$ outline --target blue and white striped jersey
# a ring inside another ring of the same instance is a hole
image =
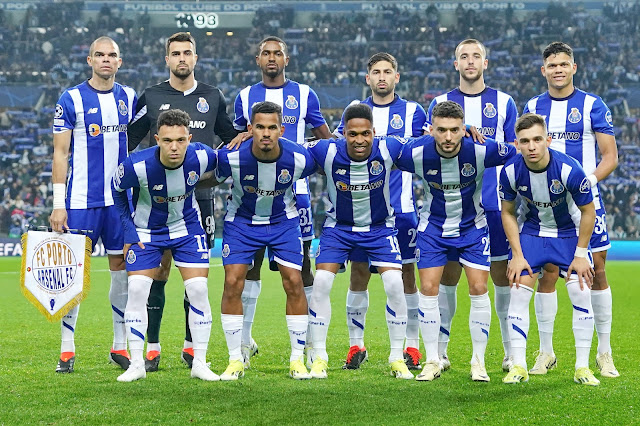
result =
[[[396,164],[399,169],[415,173],[424,180],[425,201],[420,213],[420,219],[418,230],[445,237],[458,237],[474,227],[480,229],[486,227],[486,220],[481,201],[481,182],[486,168],[502,165],[509,159],[517,154],[514,146],[488,139],[483,145],[475,144],[471,138],[463,137],[459,154],[452,158],[444,158],[438,154],[434,137],[427,135],[410,141],[404,145],[401,155]]]
[[[331,206],[326,213],[325,227],[343,227],[355,232],[368,232],[371,226],[381,226],[394,227],[395,223],[394,211],[390,203],[389,176],[394,163],[400,154],[403,141],[396,137],[374,137],[372,144],[372,153],[366,161],[354,161],[347,155],[347,139],[323,139],[310,143],[309,150],[313,157],[327,177],[327,189]]]
[[[523,113],[531,112],[544,116],[548,126],[548,134],[552,136],[551,148],[564,153],[577,160],[581,165],[587,175],[593,174],[597,166],[597,146],[596,133],[614,135],[611,111],[600,97],[576,88],[570,96],[560,99],[554,98],[549,95],[548,91],[529,100],[525,106]],[[600,208],[599,191],[597,185],[592,188],[596,209]]]
[[[550,149],[550,163],[544,170],[536,171],[528,169],[522,156],[518,155],[507,162],[501,173],[500,180],[500,198],[510,201],[515,200],[517,194],[521,195],[523,201],[519,219],[521,232],[525,234],[544,237],[574,237],[578,235],[581,213],[578,206],[586,205],[593,201],[590,185],[585,173],[576,160],[561,152]]]
[[[296,207],[293,185],[298,179],[304,178],[312,174],[317,170],[317,165],[311,155],[303,146],[284,138],[279,138],[281,154],[277,160],[270,162],[264,162],[257,159],[251,151],[253,139],[244,142],[238,150],[231,151],[225,148],[218,151],[218,166],[216,170],[216,178],[221,182],[231,175],[233,182],[230,195],[227,201],[227,212],[225,216],[225,221],[258,225],[268,225],[299,217]]]
[[[146,242],[158,242],[190,235],[204,234],[201,223],[199,206],[193,194],[196,185],[204,173],[214,170],[216,166],[217,151],[201,143],[191,142],[187,148],[183,164],[173,170],[160,163],[160,148],[156,146],[133,153],[121,163],[113,177],[114,198],[125,227],[125,243]],[[126,192],[127,188],[133,188],[133,216],[129,209]]]
[[[67,185],[66,209],[82,209],[109,206],[114,204],[111,189],[111,181],[117,166],[127,157],[127,126],[133,116],[137,100],[136,93],[132,88],[115,83],[111,91],[97,91],[87,81],[66,90],[61,96],[56,106],[52,132],[59,133],[72,130],[69,161],[70,168]]]
[[[307,85],[287,80],[283,86],[275,88],[265,86],[262,82],[246,87],[240,91],[235,100],[234,108],[235,114],[234,127],[238,130],[245,130],[250,122],[252,108],[256,103],[268,101],[278,104],[282,107],[283,124],[285,128],[284,138],[300,143],[304,143],[306,127],[315,128],[322,126],[326,122],[320,110],[318,95]]]
[[[431,115],[433,108],[437,103],[448,100],[456,102],[463,107],[465,118],[465,124],[475,126],[481,134],[498,142],[515,142],[515,123],[518,117],[517,107],[511,96],[499,90],[486,86],[481,93],[474,95],[465,94],[457,88],[447,93],[434,98],[428,109],[428,124],[432,123]],[[500,203],[497,190],[500,167],[495,168],[488,168],[485,172],[483,179],[482,202],[484,209],[488,211],[500,211]]]
[[[373,116],[373,125],[376,136],[398,136],[406,138],[422,136],[426,120],[426,114],[422,106],[416,102],[404,100],[396,94],[394,100],[386,105],[379,105],[374,103],[371,96],[361,102],[368,105],[372,108]],[[412,173],[392,169],[390,181],[391,205],[396,213],[413,213],[415,209],[413,197]],[[344,124],[342,119],[334,134],[339,138],[343,137]],[[358,104],[362,101],[354,100],[350,105]]]

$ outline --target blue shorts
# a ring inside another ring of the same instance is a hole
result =
[[[304,241],[312,240],[315,236],[314,230],[310,194],[296,194],[296,207],[298,211],[299,215],[299,220],[303,242]]]
[[[244,223],[228,222],[224,223],[223,233],[222,250],[223,265],[236,264],[252,264],[256,252],[265,246],[273,255],[273,260],[279,264],[298,270],[302,270],[303,256],[303,245],[298,219],[291,219],[276,224],[264,225],[253,225]]]
[[[590,240],[590,247],[593,252],[597,252],[609,250],[611,247],[611,245],[608,234],[606,220],[606,213],[604,207],[601,201],[600,208],[596,210],[596,219],[593,233]]]
[[[153,269],[159,266],[163,254],[165,250],[171,250],[175,265],[179,267],[196,268],[209,268],[209,247],[207,243],[207,238],[205,234],[199,235],[189,235],[178,238],[155,242],[150,242],[144,243],[146,249],[142,249],[136,244],[132,245],[126,254],[125,258],[127,271],[136,271],[148,269]]]
[[[501,218],[501,211],[485,211],[490,239],[490,251],[491,261],[503,261],[509,259],[510,247],[503,226]]]
[[[473,229],[458,237],[444,237],[424,232],[419,232],[417,242],[417,251],[416,255],[418,268],[420,269],[443,266],[449,261],[454,261],[458,260],[461,264],[482,270],[490,270],[489,238],[486,229]]]
[[[325,263],[335,263],[340,264],[344,263],[352,252],[359,248],[365,253],[371,265],[378,267],[386,267],[401,268],[402,260],[396,236],[397,230],[384,226],[372,227],[368,232],[356,232],[342,228],[325,227],[320,238],[316,260],[316,264]]]
[[[418,219],[417,215],[414,211],[413,213],[406,213],[396,214],[395,225],[397,232],[397,238],[403,264],[416,263],[416,258],[415,254],[416,246]],[[348,259],[353,262],[368,262],[369,260],[365,251],[361,248],[357,248],[351,252]]]
[[[569,266],[573,260],[578,240],[578,236],[564,238],[535,236],[526,234],[520,234],[520,241],[524,256],[528,263],[534,273],[540,272],[545,264],[550,263],[559,267],[561,275],[566,278],[567,271]],[[588,258],[591,265],[593,265],[591,250],[588,250]],[[524,270],[521,275],[527,275],[528,271]]]
[[[90,230],[94,232],[88,234],[92,242],[92,251],[100,237],[108,255],[123,254],[124,237],[121,218],[115,206],[109,206],[107,207],[102,207],[83,209],[67,209],[67,221],[69,228],[81,230]]]

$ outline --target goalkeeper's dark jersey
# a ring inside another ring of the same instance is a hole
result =
[[[211,147],[215,148],[220,144],[216,136],[225,144],[231,141],[238,133],[234,128],[233,124],[226,111],[226,101],[219,88],[197,81],[192,89],[182,92],[171,87],[168,81],[147,88],[139,98],[133,120],[128,127],[128,151],[134,150],[149,133],[149,145],[152,146],[156,144],[154,136],[157,132],[157,120],[160,113],[170,109],[179,109],[188,113],[191,119],[190,126],[190,131],[193,135],[192,141],[202,143]],[[198,199],[209,198],[213,197],[213,190],[199,189],[195,192]]]

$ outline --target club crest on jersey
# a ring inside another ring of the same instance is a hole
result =
[[[502,142],[498,142],[498,152],[501,157],[506,156],[508,152],[508,148],[506,143]]]
[[[199,179],[199,175],[194,171],[190,171],[187,178],[187,184],[191,186],[195,185],[198,181]]]
[[[497,111],[495,107],[492,103],[486,103],[484,108],[483,110],[483,114],[488,118],[493,118],[497,115]]]
[[[580,122],[582,118],[582,116],[578,109],[579,108],[572,108],[570,113],[568,116],[568,121],[574,124]]]
[[[130,249],[127,254],[127,255],[126,259],[127,263],[131,264],[135,263],[136,259],[136,256],[134,251]]]
[[[227,257],[229,256],[230,252],[230,248],[228,244],[224,244],[222,252],[222,257],[226,258]]]
[[[121,115],[126,116],[128,112],[128,108],[124,101],[121,98],[118,102],[118,111]]]
[[[607,111],[605,115],[605,119],[610,126],[613,127],[612,118],[612,116],[611,111]]]
[[[370,171],[372,175],[378,175],[382,173],[384,169],[383,165],[379,162],[380,161],[375,160],[371,163]]]
[[[288,170],[286,169],[282,169],[278,177],[277,181],[282,184],[285,184],[290,182],[292,178]]]
[[[54,118],[60,118],[62,117],[64,112],[63,108],[60,104],[56,104]]]
[[[396,130],[402,128],[404,124],[403,120],[402,119],[399,114],[393,114],[392,120],[390,122],[391,127]]]
[[[299,105],[297,100],[296,99],[293,95],[288,95],[285,105],[288,109],[297,109]]]
[[[207,113],[209,110],[209,105],[206,99],[200,96],[197,105],[197,110],[201,113]]]
[[[461,170],[461,174],[466,177],[472,176],[476,171],[472,164],[468,163],[464,163],[463,167]]]
[[[564,186],[560,181],[556,179],[552,179],[552,182],[550,188],[550,192],[557,195],[562,193],[564,190]]]
[[[591,188],[591,184],[586,176],[582,181],[579,188],[580,192],[586,194],[590,192]]]

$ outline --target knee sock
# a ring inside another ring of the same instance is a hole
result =
[[[406,333],[407,319],[407,307],[404,295],[404,288],[402,277],[402,271],[399,269],[393,269],[382,272],[381,277],[387,297],[386,314],[385,312],[388,327],[390,343],[390,348],[389,363],[403,359],[403,346]]]
[[[536,292],[534,298],[534,302],[536,317],[538,325],[540,342],[540,351],[545,353],[554,354],[553,345],[553,335],[555,318],[558,310],[557,296],[557,292],[555,291],[551,293],[544,293]]]
[[[127,328],[127,335],[131,356],[131,364],[144,365],[143,351],[148,322],[148,318],[146,306],[153,280],[152,278],[141,275],[132,275],[128,277],[128,299],[125,314],[125,320]]]
[[[330,293],[335,276],[333,273],[325,270],[317,270],[314,279],[313,292],[310,299],[309,312],[309,324],[312,332],[314,355],[328,362],[328,355],[326,351],[326,343],[328,328],[330,323],[331,315]]]
[[[147,335],[148,342],[153,343],[159,343],[159,335],[165,302],[165,286],[168,281],[153,280],[147,304],[148,322],[149,320]]]
[[[576,356],[576,361],[575,368],[588,367],[589,363],[589,355],[592,342],[594,327],[594,316],[591,301],[590,289],[585,286],[581,291],[578,279],[568,279],[566,286],[573,308],[573,316],[572,323],[575,340]]]
[[[252,340],[252,327],[254,320],[257,302],[258,297],[261,291],[261,280],[245,280],[244,289],[241,296],[243,307],[243,322],[241,339],[242,337],[242,345],[250,345]]]
[[[421,293],[419,295],[419,324],[425,348],[425,358],[427,362],[439,362],[438,345],[438,335],[440,328],[440,316],[438,306],[439,296],[426,296]]]
[[[418,315],[419,307],[419,293],[417,292],[412,294],[405,294],[405,298],[407,306],[407,317],[408,315],[406,334],[405,347],[419,348],[419,313]]]
[[[369,304],[369,295],[368,291],[353,291],[349,289],[347,293],[346,302],[346,315],[350,344],[350,346],[364,347],[364,332],[366,321],[366,315]]]
[[[305,297],[307,301],[307,306],[309,306],[310,300],[312,294],[313,288],[312,284],[311,286],[304,287]],[[312,344],[311,331],[307,318],[307,329],[306,342],[306,346],[311,346]]]
[[[118,351],[127,349],[127,342],[126,329],[124,317],[124,312],[126,308],[128,293],[128,279],[126,270],[120,271],[110,271],[111,277],[111,282],[109,295],[112,311],[112,315],[114,334],[112,349]]]
[[[457,297],[456,299],[457,284],[454,286],[446,286],[440,283],[439,290],[439,296],[438,300],[440,320],[440,326],[438,340],[438,351],[439,355],[446,355],[449,340],[452,321],[454,315],[457,307]]]
[[[221,321],[227,344],[229,356],[229,361],[238,360],[243,361],[241,350],[243,321],[243,315],[221,314]]]
[[[473,353],[471,363],[478,361],[484,366],[484,359],[489,335],[491,318],[491,303],[487,292],[481,295],[470,295],[471,303],[469,319],[469,327],[472,341]]]
[[[74,337],[77,320],[79,309],[79,304],[73,308],[62,318],[61,325],[61,353],[66,352],[71,352],[75,353],[75,348]]]
[[[286,315],[286,319],[290,338],[291,348],[290,362],[301,359],[303,357],[303,353],[306,342],[306,336],[308,324],[308,315]]]
[[[503,287],[494,285],[495,293],[495,305],[496,315],[498,316],[501,333],[504,352],[505,356],[507,357],[511,356],[510,339],[509,328],[507,318],[510,302],[510,294],[511,290],[509,286]]]
[[[595,327],[598,338],[598,344],[597,353],[600,355],[607,353],[611,354],[612,350],[610,343],[610,339],[612,320],[612,299],[611,288],[609,287],[604,290],[591,290],[591,299],[595,323]]]
[[[196,277],[187,280],[183,283],[190,302],[189,325],[193,338],[194,361],[196,360],[206,363],[206,354],[211,332],[212,322],[212,314],[208,298],[207,277]]]
[[[183,299],[183,305],[185,316],[185,337],[183,345],[183,349],[189,348],[193,348],[193,344],[192,342],[193,338],[191,332],[189,321],[190,303],[185,289],[184,301]]]
[[[518,288],[514,286],[510,288],[510,302],[508,310],[508,322],[509,328],[508,330],[510,339],[514,365],[518,365],[527,369],[526,356],[526,351],[527,339],[529,331],[530,321],[529,307],[531,299],[533,295],[533,289],[522,285]]]

